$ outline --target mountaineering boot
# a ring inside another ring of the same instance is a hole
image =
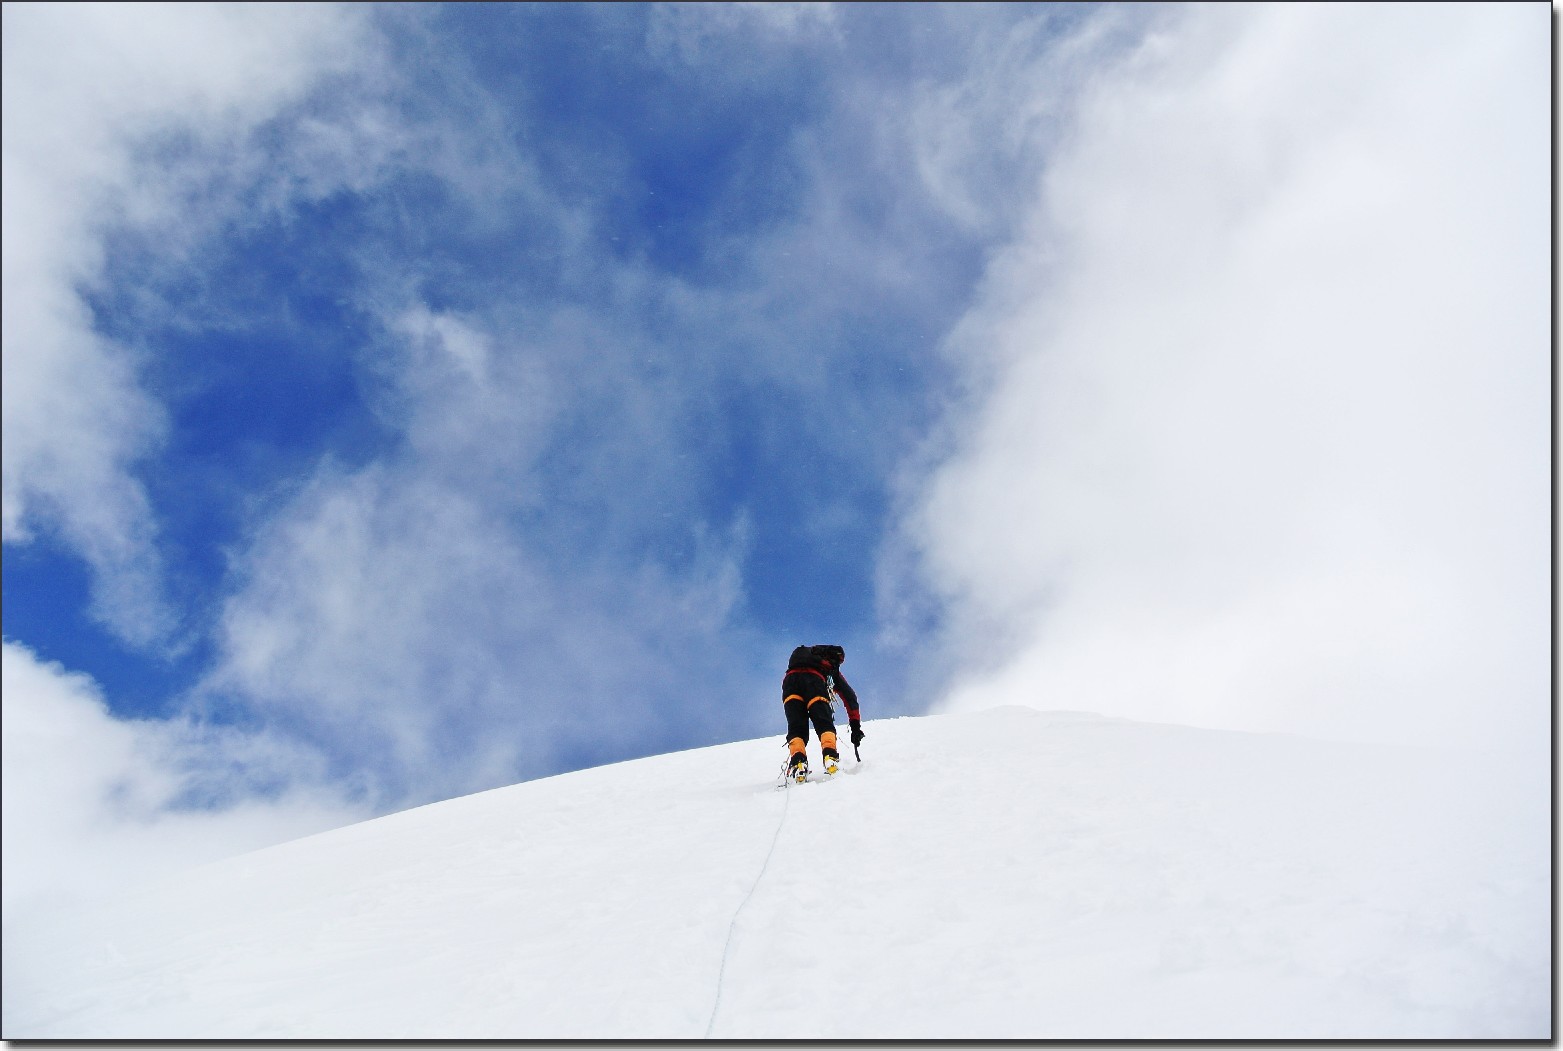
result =
[[[794,753],[791,758],[788,775],[791,780],[798,783],[803,783],[806,779],[809,772],[805,756],[801,753]]]
[[[827,774],[833,776],[837,771],[839,760],[839,754],[836,747],[837,741],[836,735],[833,730],[827,730],[820,734],[821,749],[824,768]]]

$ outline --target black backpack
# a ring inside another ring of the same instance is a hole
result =
[[[800,668],[808,668],[828,675],[844,661],[844,651],[841,647],[832,645],[797,646],[790,656],[788,665],[789,669]],[[826,661],[831,662],[830,666],[826,666]]]

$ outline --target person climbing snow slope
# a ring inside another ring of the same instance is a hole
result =
[[[808,773],[806,750],[809,728],[811,723],[820,741],[823,768],[828,775],[835,775],[839,766],[839,756],[831,697],[833,692],[845,703],[849,721],[851,740],[855,748],[863,739],[860,709],[856,693],[841,674],[840,667],[845,657],[843,647],[831,645],[807,645],[794,648],[782,683],[783,703],[787,724],[788,776],[796,781],[803,781]]]

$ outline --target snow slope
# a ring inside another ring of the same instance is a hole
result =
[[[971,716],[870,721],[863,757],[830,783],[773,789],[780,736],[597,768],[431,805],[196,869],[50,931],[15,930],[3,981],[5,1038],[747,1038],[1550,1038],[1550,799],[1545,770],[1528,783],[1517,772],[1425,752],[1003,708]]]

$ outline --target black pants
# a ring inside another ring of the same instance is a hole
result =
[[[789,672],[784,678],[782,687],[789,749],[795,756],[804,752],[811,724],[820,738],[824,754],[837,756],[834,718],[827,685],[823,677],[807,672]]]

